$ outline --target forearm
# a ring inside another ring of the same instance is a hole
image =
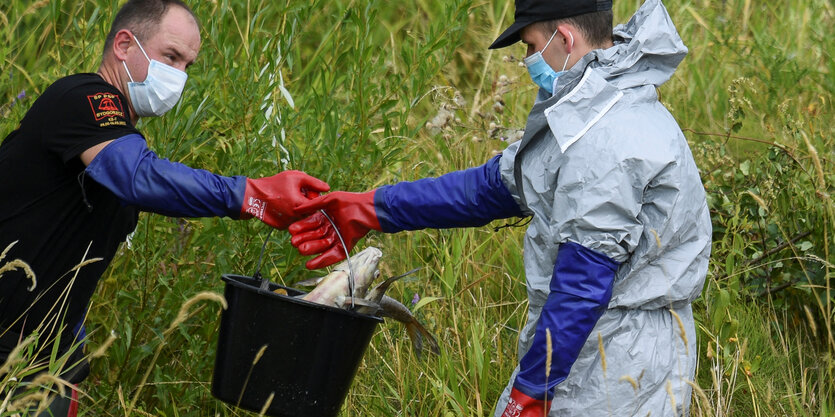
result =
[[[545,392],[550,399],[553,394],[553,388],[566,378],[596,323],[605,310],[611,297],[614,277],[618,264],[604,255],[587,249],[573,242],[567,242],[560,246],[554,273],[550,286],[550,293],[537,323],[536,331],[532,345],[520,362],[520,370],[513,387],[534,398],[542,398]],[[547,349],[549,335],[551,339],[551,351]],[[546,376],[546,366],[549,362],[551,366]]]
[[[156,154],[148,149],[143,138],[139,135],[129,135],[113,141],[99,153],[87,167],[86,174],[111,191],[126,204],[136,206],[144,210],[170,216],[193,217],[227,216],[235,219],[239,218],[246,184],[246,177],[227,177],[214,174],[208,171],[191,168],[185,165],[158,158]]]
[[[436,178],[428,178],[410,182],[404,182],[379,188],[374,195],[374,204],[377,216],[383,231],[390,232],[428,228],[474,227],[486,224],[493,220],[523,215],[521,211],[502,180],[499,171],[499,155],[482,166],[449,173]]]

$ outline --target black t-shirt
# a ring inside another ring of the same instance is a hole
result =
[[[84,174],[84,166],[79,157],[82,152],[100,143],[138,132],[130,122],[126,97],[97,74],[77,74],[60,79],[46,89],[25,115],[18,129],[10,133],[0,146],[0,253],[13,242],[18,241],[0,262],[0,266],[18,258],[29,264],[36,275],[37,286],[29,292],[32,282],[19,270],[4,273],[0,278],[0,364],[22,335],[26,336],[43,323],[51,323],[45,328],[59,328],[54,323],[65,326],[61,336],[62,352],[73,342],[73,330],[83,317],[98,280],[113,257],[119,245],[137,225],[138,208],[123,205],[115,195]],[[50,343],[55,336],[42,329],[39,343]],[[76,276],[73,268],[84,260],[104,258],[80,268]]]

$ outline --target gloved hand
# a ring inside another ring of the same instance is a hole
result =
[[[551,400],[535,399],[523,393],[515,388],[512,388],[508,403],[501,417],[539,417],[546,416],[551,404]]]
[[[510,390],[510,398],[507,402],[507,406],[502,414],[502,417],[538,417],[547,416],[548,412],[551,408],[551,400],[531,398],[515,388]]]
[[[318,194],[329,190],[328,184],[314,177],[308,175],[300,171],[288,170],[269,177],[255,179],[247,178],[245,190],[240,213],[240,219],[248,219],[254,217],[271,226],[278,229],[285,229],[292,223],[303,218],[303,213],[296,210],[299,206]]]
[[[374,204],[375,189],[364,193],[334,192],[314,199],[297,207],[297,212],[304,213],[316,212],[309,217],[292,224],[288,229],[292,236],[291,244],[297,248],[302,255],[322,254],[306,263],[307,269],[318,269],[332,264],[345,258],[345,250],[350,251],[358,241],[372,229],[381,230]],[[324,209],[335,223],[347,247],[343,248],[331,224],[319,210]]]

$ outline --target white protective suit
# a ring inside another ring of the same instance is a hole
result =
[[[685,414],[690,402],[690,389],[686,382],[693,380],[696,362],[696,337],[691,302],[699,296],[706,276],[711,240],[711,227],[705,192],[686,139],[672,116],[658,100],[655,88],[669,79],[687,52],[661,0],[648,0],[626,24],[615,27],[613,48],[592,51],[558,79],[553,97],[540,95],[529,116],[523,138],[506,149],[501,158],[502,179],[525,214],[533,216],[525,237],[524,258],[529,300],[528,320],[520,334],[518,350],[520,359],[530,349],[539,317],[548,293],[559,245],[572,241],[621,263],[615,278],[611,301],[586,341],[566,380],[557,386],[549,416],[676,416]],[[496,417],[505,409],[518,365],[496,407]],[[597,334],[601,335],[608,369],[603,372]],[[681,334],[674,311],[679,316],[686,334]]]

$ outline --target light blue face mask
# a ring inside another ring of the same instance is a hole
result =
[[[134,110],[138,116],[160,116],[175,106],[181,96],[188,77],[186,73],[156,60],[152,60],[146,53],[136,37],[133,38],[149,62],[149,66],[145,81],[139,82],[134,81],[125,61],[121,61],[131,81],[127,83],[130,97]]]
[[[554,71],[547,63],[542,55],[542,53],[548,46],[553,39],[557,32],[556,30],[541,51],[538,51],[524,59],[525,64],[531,77],[533,82],[553,95],[554,85],[558,77],[563,74],[570,56],[570,52],[567,56],[562,70],[559,72]],[[573,35],[569,32],[571,39],[571,46],[573,50]]]

